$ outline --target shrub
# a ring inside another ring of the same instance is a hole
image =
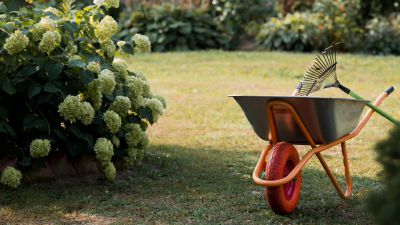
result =
[[[247,30],[254,29],[259,29],[258,23],[267,21],[271,17],[276,15],[275,4],[276,0],[245,0],[247,1],[239,0],[213,0],[209,6],[209,11],[212,16],[217,18],[219,22],[224,28],[226,30],[227,40],[228,41],[225,49],[234,50],[239,46],[240,42],[240,38],[246,31],[246,26],[250,25]],[[250,33],[255,34],[251,30]]]
[[[152,42],[153,50],[158,51],[182,51],[204,49],[218,49],[225,48],[226,40],[223,27],[204,9],[184,8],[179,6],[169,5],[165,4],[156,6],[141,5],[132,13],[126,13],[122,22],[122,28],[119,37],[125,40],[130,40],[132,36],[138,33],[142,33],[149,37],[150,41]]]
[[[0,97],[0,158],[7,156],[17,159],[21,173],[27,174],[34,164],[45,168],[45,157],[57,150],[74,157],[82,153],[98,157],[108,179],[115,177],[115,168],[112,162],[119,160],[126,165],[139,162],[144,155],[149,141],[146,134],[147,122],[152,124],[161,116],[166,105],[165,100],[161,95],[154,95],[144,73],[140,71],[129,71],[125,61],[114,56],[130,56],[137,52],[149,52],[151,47],[147,37],[138,34],[125,41],[118,41],[115,35],[119,27],[112,17],[105,15],[106,9],[101,1],[96,1],[97,5],[89,6],[81,10],[73,10],[71,1],[65,0],[58,9],[51,8],[43,9],[36,2],[19,11],[19,7],[23,7],[23,2],[11,1],[0,3],[0,22],[2,26],[0,33],[0,59],[1,82]],[[12,187],[18,186],[21,174],[13,169],[6,169],[3,173],[1,182]],[[134,125],[139,127],[134,137],[127,128]],[[117,6],[119,0],[107,0],[107,6]],[[134,138],[138,140],[133,145],[129,140]]]
[[[313,6],[312,10],[308,12],[289,14],[285,17],[280,16],[277,18],[273,18],[262,27],[258,36],[256,44],[261,45],[268,49],[305,51],[317,49],[323,49],[333,42],[342,42],[342,45],[338,45],[344,50],[351,51],[358,49],[362,38],[362,30],[359,25],[361,20],[359,14],[360,4],[359,0],[340,0],[336,1],[324,0],[317,0]]]
[[[382,55],[391,54],[400,54],[400,16],[395,16],[391,22],[389,18],[381,17],[372,19],[367,22],[366,27],[365,37],[363,41],[364,43],[364,52],[367,53]]]
[[[299,13],[297,12],[293,14],[289,14],[284,18],[281,16],[277,18],[272,18],[262,27],[260,32],[257,36],[256,45],[262,45],[269,50],[292,50],[301,52],[302,51],[310,51],[318,48],[321,35],[321,33],[318,27],[321,22],[319,16],[315,14],[305,13]]]
[[[384,187],[379,193],[374,193],[367,199],[366,203],[367,209],[372,215],[377,224],[397,224],[400,219],[400,215],[398,211],[400,207],[400,189],[399,191],[400,183],[400,128],[394,127],[391,131],[388,138],[379,142],[378,143],[375,148],[378,154],[376,161],[383,165]]]

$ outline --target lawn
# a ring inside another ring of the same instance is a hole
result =
[[[352,196],[345,201],[340,198],[315,156],[302,170],[302,189],[298,206],[292,214],[285,216],[276,215],[270,210],[265,197],[265,189],[253,182],[251,175],[262,149],[268,144],[256,136],[240,108],[228,94],[289,95],[315,57],[315,53],[301,54],[270,52],[232,52],[210,51],[206,52],[172,53],[139,55],[130,60],[130,69],[145,71],[154,93],[162,93],[168,101],[168,106],[160,120],[148,130],[151,142],[144,160],[131,175],[112,183],[89,184],[85,183],[73,186],[47,185],[24,185],[15,189],[0,187],[0,223],[14,223],[77,224],[84,223],[139,224],[216,224],[261,224],[341,224],[346,223],[365,224],[372,223],[370,215],[364,210],[364,200],[370,192],[382,189],[380,167],[374,160],[374,145],[380,139],[384,138],[392,124],[378,115],[374,115],[357,137],[347,142],[352,183]],[[398,89],[382,103],[381,108],[400,120],[400,86],[398,58],[390,56],[382,57],[346,54],[338,54],[338,77],[343,84],[365,98],[373,100],[391,84]],[[340,148],[336,146],[322,153],[343,188],[345,179]],[[313,94],[319,96],[347,97],[339,89],[327,89]],[[296,146],[302,157],[310,147]]]

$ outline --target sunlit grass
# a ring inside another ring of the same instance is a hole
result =
[[[384,138],[392,124],[378,115],[374,115],[357,137],[347,142],[352,183],[352,196],[347,201],[340,198],[316,158],[312,159],[302,171],[303,175],[302,191],[297,209],[288,216],[275,215],[269,208],[265,198],[264,188],[255,184],[250,177],[265,142],[257,137],[240,108],[228,94],[289,95],[315,57],[315,53],[305,54],[258,52],[230,52],[211,51],[207,52],[173,53],[138,55],[129,60],[131,70],[143,70],[147,75],[153,92],[163,94],[168,101],[168,106],[158,123],[148,129],[151,143],[143,163],[135,170],[135,174],[122,181],[113,184],[91,185],[83,184],[77,187],[40,187],[24,186],[14,190],[0,187],[0,221],[19,223],[27,222],[34,223],[40,218],[46,223],[112,223],[116,224],[139,223],[163,224],[176,223],[239,223],[292,223],[296,224],[351,223],[363,224],[372,222],[368,214],[364,211],[363,201],[370,191],[381,188],[379,171],[380,167],[374,160],[374,145],[379,139]],[[379,57],[360,55],[338,54],[338,76],[341,83],[368,100],[373,100],[390,85],[396,86],[395,92],[381,104],[381,109],[399,119],[400,91],[399,65],[396,56]],[[336,146],[322,153],[343,187],[345,179],[340,148]],[[338,89],[329,89],[312,94],[316,96],[349,97]],[[309,147],[298,147],[300,155],[304,155]]]

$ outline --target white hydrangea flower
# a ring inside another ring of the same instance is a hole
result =
[[[69,59],[69,61],[74,60],[81,60],[82,62],[82,57],[78,55],[72,55]]]
[[[126,79],[128,74],[127,69],[127,67],[125,61],[121,60],[122,59],[115,58],[112,64],[112,67],[114,71],[118,72],[118,77],[120,77]]]
[[[139,124],[128,124],[124,126],[124,127],[126,131],[125,138],[127,143],[129,147],[134,147],[138,145],[142,138],[142,131]]]
[[[41,18],[41,20],[38,24],[37,23],[35,28],[31,30],[33,35],[33,39],[36,41],[40,41],[41,40],[43,35],[48,31],[52,31],[55,30],[56,26],[55,22],[49,17],[48,17]]]
[[[137,77],[132,76],[128,76],[126,79],[126,86],[127,90],[131,93],[128,97],[129,97],[132,102],[132,99],[138,96],[142,91],[142,85],[141,80]]]
[[[13,167],[9,166],[4,169],[4,170],[1,177],[0,182],[5,185],[15,188],[16,188],[20,185],[22,177],[23,177],[21,172]]]
[[[29,38],[19,30],[16,30],[10,37],[6,39],[6,41],[4,45],[4,49],[11,55],[15,54],[20,52],[28,46],[29,42]]]
[[[130,96],[129,98],[131,102],[131,109],[136,112],[138,112],[140,108],[140,107],[144,106],[145,101],[144,100],[143,96],[141,95],[137,95],[139,96],[133,97]]]
[[[112,71],[111,71],[107,69],[103,69],[98,77],[98,78],[100,86],[99,87],[100,91],[104,94],[112,94],[116,84],[115,77]]]
[[[128,147],[125,151],[127,154],[127,156],[123,157],[123,164],[126,165],[131,165],[136,162],[139,154],[140,149],[138,149],[134,147]]]
[[[30,153],[33,158],[37,158],[41,157],[48,156],[49,153],[51,149],[51,145],[49,140],[45,139],[36,139],[32,141],[30,145]]]
[[[147,147],[149,143],[149,139],[147,134],[144,132],[141,133],[142,137],[137,146],[137,148],[145,150]]]
[[[82,108],[81,107],[81,103],[79,98],[75,96],[68,95],[66,99],[58,106],[59,110],[58,111],[60,114],[62,116],[67,120],[71,121],[73,123],[74,121],[75,123],[77,118],[80,118]]]
[[[121,126],[121,118],[118,114],[111,110],[108,110],[103,116],[105,122],[107,127],[110,132],[110,133],[114,134],[118,131]]]
[[[93,3],[98,6],[100,6],[104,4],[104,0],[94,0]]]
[[[94,150],[97,156],[103,163],[108,162],[109,162],[114,154],[114,149],[112,144],[108,139],[104,138],[98,138],[96,141],[94,148]]]
[[[77,46],[75,45],[74,44],[71,40],[70,42],[69,40],[68,45],[65,49],[68,53],[70,55],[75,55],[73,54],[77,53]]]
[[[94,109],[91,105],[90,103],[86,102],[81,102],[81,115],[79,117],[79,121],[80,119],[82,123],[86,125],[91,124],[94,118],[95,113]]]
[[[140,71],[135,71],[135,75],[141,79],[142,80],[147,81],[147,78],[144,72]]]
[[[60,33],[56,30],[54,30],[53,33],[55,37],[56,43],[59,44],[61,43],[61,37]]]
[[[117,44],[117,46],[122,47],[124,45],[125,45],[126,42],[124,41],[118,41]]]
[[[104,172],[107,179],[111,181],[114,180],[116,172],[116,169],[113,163],[112,162],[108,162],[107,165],[106,163],[103,169],[103,173]]]
[[[38,47],[41,52],[45,53],[50,52],[55,48],[56,42],[56,38],[53,32],[51,31],[47,31],[43,36],[43,38],[40,43]]]
[[[161,101],[155,98],[151,98],[153,99],[146,99],[145,102],[144,107],[149,110],[151,111],[153,117],[153,121],[155,122],[157,121],[159,116],[163,115],[163,105]]]
[[[110,16],[106,15],[96,26],[95,32],[95,36],[101,40],[102,41],[107,40],[114,34],[118,31],[118,25],[116,21]]]
[[[59,12],[56,8],[50,7],[47,8],[43,11],[46,12],[52,12],[54,15],[59,16],[60,16]]]
[[[127,114],[131,107],[131,103],[128,97],[122,96],[117,96],[115,100],[110,106],[110,110],[112,110],[115,112],[122,118],[126,117],[126,113]]]
[[[118,148],[120,144],[120,140],[116,135],[112,135],[114,136],[111,136],[111,140],[115,147]]]
[[[163,105],[164,109],[167,107],[167,102],[165,98],[160,94],[156,94],[155,96],[154,94],[154,98],[158,99]]]
[[[143,80],[140,80],[142,88],[142,95],[146,97],[150,98],[152,97],[150,91],[150,85],[147,81]]]
[[[104,0],[104,5],[107,9],[112,7],[117,8],[119,7],[119,0]]]
[[[148,37],[144,35],[139,34],[135,34],[132,39],[135,43],[135,47],[134,48],[135,52],[142,53],[151,52],[151,42],[150,42]]]
[[[115,63],[122,64],[125,68],[126,70],[128,65],[126,62],[126,61],[120,58],[114,58],[113,63]]]
[[[101,73],[100,72],[100,66],[97,62],[91,61],[93,62],[89,62],[87,66],[87,69],[97,74]]]
[[[115,48],[116,50],[114,43],[111,39],[108,39],[104,41],[100,41],[100,49],[99,53],[104,56],[109,57],[110,57],[114,56]]]
[[[100,88],[100,83],[98,79],[94,79],[94,80],[85,86],[84,91],[84,99],[89,101],[92,103],[94,110],[98,110],[101,107],[102,103],[102,96],[99,86]]]

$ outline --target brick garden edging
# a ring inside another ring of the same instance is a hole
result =
[[[81,154],[76,157],[72,160],[68,157],[68,155],[61,152],[57,152],[49,156],[43,158],[46,164],[46,168],[42,168],[36,165],[34,165],[28,174],[23,175],[22,182],[27,184],[48,182],[70,178],[81,177],[88,175],[102,175],[98,177],[104,177],[104,174],[100,165],[99,165],[93,161],[94,157]],[[6,167],[11,166],[17,169],[20,167],[17,162],[17,160],[7,156],[0,160],[0,178],[3,171]],[[122,168],[116,162],[116,169],[119,170]]]

